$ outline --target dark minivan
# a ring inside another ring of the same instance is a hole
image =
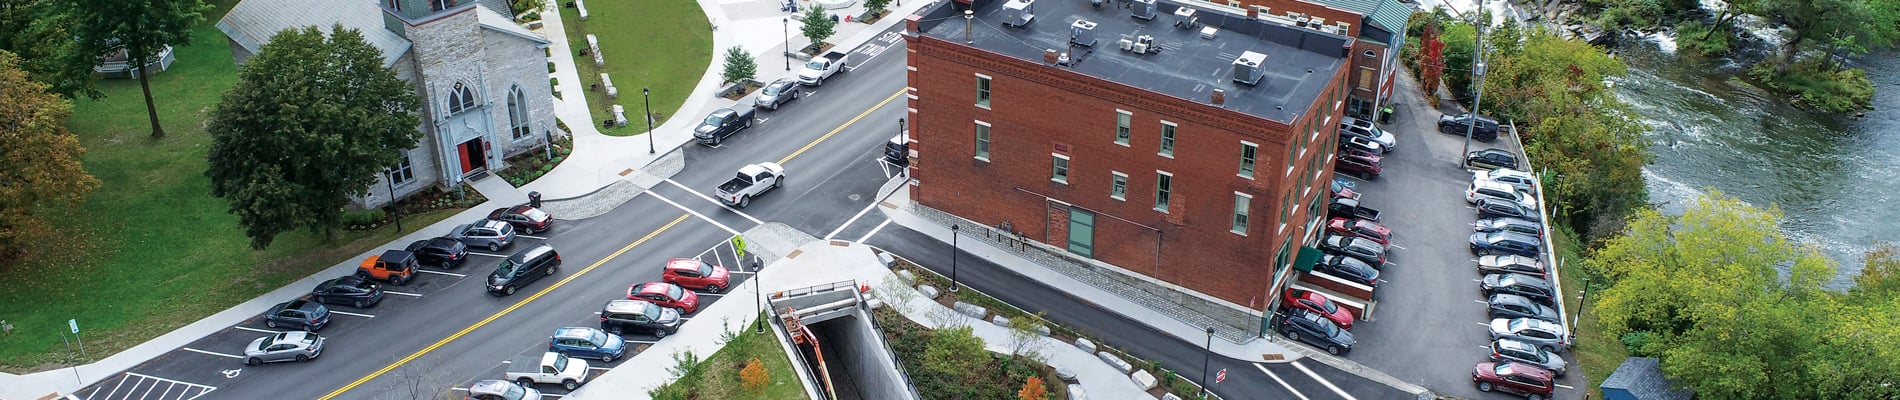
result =
[[[522,286],[546,276],[553,275],[561,264],[561,258],[551,245],[543,243],[517,252],[502,262],[493,273],[488,276],[485,288],[491,295],[512,295]]]
[[[908,146],[906,138],[904,134],[900,133],[892,138],[885,144],[884,155],[884,160],[889,163],[898,167],[907,167],[908,163]]]

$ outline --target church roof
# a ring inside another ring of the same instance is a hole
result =
[[[411,42],[383,27],[383,13],[378,5],[370,0],[242,0],[215,25],[234,42],[254,54],[276,34],[286,29],[316,26],[325,31],[334,24],[359,31],[370,44],[381,50],[385,67],[390,67],[409,50]]]
[[[549,40],[542,36],[526,29],[515,23],[510,18],[490,9],[485,5],[476,7],[479,23],[484,28],[519,37],[533,41],[538,44],[543,45],[551,44]]]

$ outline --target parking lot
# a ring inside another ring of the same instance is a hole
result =
[[[1477,399],[1522,397],[1507,394],[1479,392],[1471,380],[1472,366],[1490,356],[1487,307],[1475,267],[1477,256],[1470,252],[1468,242],[1477,213],[1464,199],[1464,191],[1473,179],[1472,173],[1459,166],[1464,149],[1464,136],[1441,133],[1435,128],[1439,113],[1424,103],[1408,80],[1402,80],[1394,108],[1398,110],[1391,123],[1379,127],[1398,136],[1398,147],[1384,157],[1382,175],[1369,182],[1355,179],[1364,206],[1383,211],[1380,222],[1393,231],[1388,257],[1391,263],[1384,267],[1369,311],[1351,331],[1359,343],[1348,359],[1446,396]],[[1556,399],[1579,399],[1585,393],[1582,373],[1573,373],[1557,380]],[[1492,143],[1472,142],[1471,151],[1497,147],[1521,154],[1511,136],[1502,136]],[[1571,362],[1572,372],[1576,367],[1569,352],[1558,352]]]

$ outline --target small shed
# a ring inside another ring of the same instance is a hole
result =
[[[1694,392],[1675,383],[1664,376],[1660,368],[1658,359],[1643,357],[1629,357],[1610,375],[1599,386],[1606,400],[1690,400],[1694,398]]]

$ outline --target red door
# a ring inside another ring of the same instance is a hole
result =
[[[458,145],[458,149],[457,153],[460,159],[461,173],[465,174],[469,172],[473,169],[469,156],[471,148],[477,142],[472,140]]]

